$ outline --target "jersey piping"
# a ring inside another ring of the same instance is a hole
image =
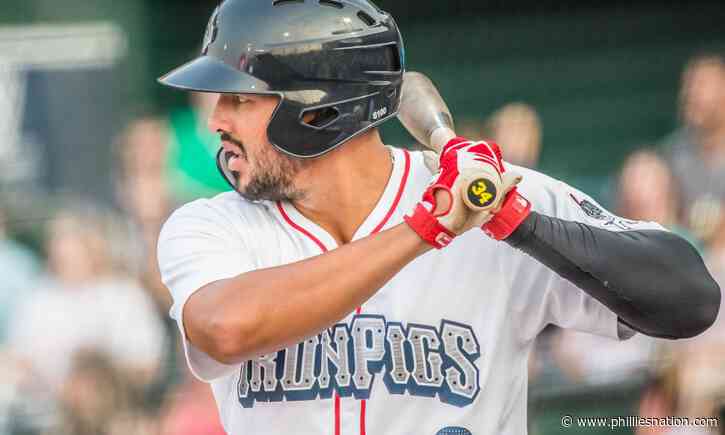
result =
[[[391,189],[397,183],[394,197],[387,211],[380,222],[370,231],[369,235],[375,234],[382,230],[388,222],[395,211],[403,195],[410,174],[410,153],[406,150],[399,151],[391,149],[395,156],[392,173],[379,202],[374,208],[370,215],[363,223],[356,233],[353,239],[358,239],[357,235],[365,228],[367,223],[385,203]],[[313,222],[309,221],[290,204],[277,201],[276,207],[285,222],[300,233],[316,244],[322,253],[329,252],[328,247],[312,232],[315,230],[327,238],[332,239],[327,232],[317,226]],[[341,435],[341,397],[335,392],[334,399],[334,435]],[[361,399],[360,404],[360,417],[359,421],[360,435],[366,435],[366,399]],[[296,223],[290,215],[294,215],[307,225],[311,230],[306,229],[303,225]],[[356,307],[355,314],[361,314],[363,307]],[[403,162],[400,162],[400,154],[403,154]]]

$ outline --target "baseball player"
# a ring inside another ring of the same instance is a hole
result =
[[[719,310],[720,291],[690,244],[654,223],[629,221],[610,214],[584,193],[538,172],[505,163],[496,144],[456,138],[447,144],[432,171],[421,153],[384,146],[376,127],[397,114],[404,68],[403,41],[392,17],[365,0],[227,0],[211,15],[200,57],[159,79],[163,84],[182,89],[220,94],[208,126],[222,137],[217,166],[235,191],[185,204],[169,218],[160,235],[158,255],[162,278],[174,297],[171,314],[178,322],[189,367],[198,378],[211,384],[223,425],[229,434],[475,434],[518,435],[526,433],[527,359],[536,335],[548,324],[624,339],[637,332],[667,338],[693,337],[709,327]],[[472,212],[455,193],[464,174],[486,174],[501,185],[501,196],[482,189],[476,195],[495,206],[487,212]]]

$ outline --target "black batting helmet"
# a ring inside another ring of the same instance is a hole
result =
[[[302,158],[319,156],[337,147],[351,138],[395,116],[398,111],[404,66],[404,52],[402,39],[394,19],[366,0],[225,0],[212,14],[205,35],[201,56],[160,78],[162,84],[182,89],[204,92],[268,94],[279,95],[280,101],[272,117],[267,131],[270,142],[279,150],[289,155]],[[302,117],[311,111],[316,115],[313,121],[305,122]]]

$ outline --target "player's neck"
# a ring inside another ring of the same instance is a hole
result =
[[[341,244],[349,243],[356,231],[373,210],[383,193],[392,172],[392,160],[388,149],[383,144],[377,131],[373,131],[352,140],[322,157],[307,169],[302,180],[306,194],[302,200],[294,201],[294,205],[303,215],[323,228]]]

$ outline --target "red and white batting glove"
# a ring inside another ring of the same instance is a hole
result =
[[[499,146],[492,142],[475,142],[459,137],[448,142],[440,154],[438,171],[412,213],[404,218],[407,224],[426,242],[439,249],[445,247],[457,236],[474,227],[483,225],[483,229],[489,236],[500,240],[510,235],[529,213],[530,207],[529,203],[517,193],[515,187],[521,179],[520,175],[505,171]],[[439,205],[435,194],[447,196],[447,200]],[[501,218],[496,217],[502,212]],[[522,207],[524,201],[527,205]]]

